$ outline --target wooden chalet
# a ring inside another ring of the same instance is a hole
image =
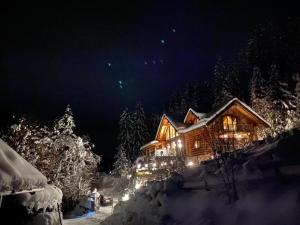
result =
[[[171,159],[171,163],[180,157],[187,163],[194,164],[212,158],[215,153],[222,151],[231,151],[242,148],[252,142],[259,140],[258,133],[259,129],[264,129],[270,127],[270,124],[266,121],[245,103],[236,98],[234,98],[209,113],[200,113],[190,108],[182,121],[165,114],[162,117],[154,140],[141,147],[144,156],[148,158],[164,161],[161,159]]]

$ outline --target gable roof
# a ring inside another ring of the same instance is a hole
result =
[[[162,116],[156,133],[155,140],[157,140],[160,128],[161,128],[161,126],[163,119],[167,119],[175,129],[176,131],[180,131],[178,130],[186,128],[186,125],[185,124],[178,121],[179,120],[174,120],[173,118],[175,118],[179,115],[175,114],[170,116],[172,116],[172,119],[169,115],[168,117],[166,114],[162,114],[164,115]]]
[[[197,112],[191,108],[189,108],[188,112],[186,114],[184,120],[184,122],[185,124],[189,114],[192,113],[197,117],[199,118],[197,119],[201,119],[205,117],[207,115],[205,113],[201,113]]]
[[[265,124],[268,126],[271,126],[268,122],[259,115],[250,107],[243,102],[237,98],[233,98],[233,99],[227,102],[226,104],[222,105],[213,111],[207,114],[206,114],[204,118],[202,118],[200,122],[187,128],[180,131],[182,133],[184,133],[202,127],[206,125],[213,120],[224,111],[231,105],[235,102],[237,102],[240,104]]]

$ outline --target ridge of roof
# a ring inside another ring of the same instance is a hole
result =
[[[189,112],[191,112],[195,115],[200,119],[204,117],[206,114],[207,113],[200,113],[191,108],[190,107],[186,114],[183,122],[186,123],[187,115],[188,117]]]
[[[223,112],[226,108],[234,102],[236,101],[238,102],[262,121],[269,126],[271,126],[268,122],[259,115],[250,107],[246,104],[237,98],[233,98],[224,105],[214,112],[213,110],[212,113],[206,114],[210,116],[208,117],[203,118],[200,122],[189,127],[185,129],[178,131],[181,133],[185,133],[193,130],[204,126],[212,120],[218,115]]]

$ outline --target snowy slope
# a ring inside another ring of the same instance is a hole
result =
[[[11,148],[2,140],[0,138],[0,192],[4,193],[5,192],[16,192],[25,190],[29,190],[39,188],[43,188],[47,183],[46,177],[30,164]]]
[[[115,207],[114,214],[106,219],[102,224],[107,225],[169,225],[173,224],[180,225],[273,225],[299,225],[300,217],[300,183],[299,179],[300,175],[297,170],[292,173],[282,173],[282,168],[289,167],[291,171],[300,165],[300,134],[298,130],[292,134],[285,134],[275,140],[271,140],[267,143],[262,143],[237,154],[237,160],[232,161],[236,174],[236,183],[238,198],[236,201],[228,201],[228,197],[222,177],[222,168],[218,167],[215,159],[210,162],[197,168],[191,169],[187,169],[181,176],[177,175],[165,181],[158,181],[146,189],[142,190],[127,202],[123,202]],[[187,187],[193,183],[193,188]]]

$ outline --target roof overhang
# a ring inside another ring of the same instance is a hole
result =
[[[146,144],[140,147],[140,151],[141,150],[145,148],[154,144],[157,144],[159,142],[156,140],[152,140],[154,141],[149,142]]]

